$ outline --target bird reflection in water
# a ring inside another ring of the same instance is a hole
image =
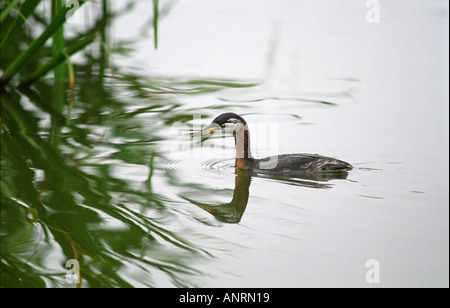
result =
[[[237,171],[235,179],[235,188],[233,192],[233,197],[230,203],[216,204],[217,205],[198,202],[188,198],[184,197],[187,201],[198,206],[213,215],[218,221],[226,223],[236,223],[240,222],[242,216],[246,208],[248,202],[249,196],[249,189],[252,177],[250,173],[241,171]]]
[[[249,190],[252,178],[253,177],[263,178],[286,184],[312,188],[327,189],[333,186],[326,181],[337,179],[346,179],[348,173],[345,171],[320,173],[299,175],[292,176],[268,174],[260,174],[253,172],[237,170],[235,180],[235,186],[232,199],[229,203],[217,204],[211,204],[199,202],[189,198],[183,197],[186,200],[213,215],[218,222],[229,223],[239,223],[246,209],[249,199]]]

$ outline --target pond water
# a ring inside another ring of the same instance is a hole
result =
[[[449,190],[448,1],[380,2],[378,22],[368,23],[366,1],[227,1],[217,2],[203,1],[160,1],[158,48],[154,49],[151,1],[134,2],[132,6],[113,0],[110,10],[122,13],[108,21],[109,62],[95,49],[75,57],[76,92],[61,91],[51,78],[34,84],[31,89],[6,89],[2,94],[1,184],[2,286],[115,287],[186,287],[449,287]],[[208,125],[215,116],[225,112],[237,112],[249,122],[254,157],[290,153],[317,153],[349,161],[354,168],[343,176],[273,176],[235,171],[233,138],[211,138],[203,142],[190,138],[190,132]],[[81,282],[67,281],[68,260],[79,262]]]

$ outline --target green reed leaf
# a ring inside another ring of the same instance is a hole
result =
[[[22,86],[28,85],[32,83],[38,79],[44,76],[51,70],[66,60],[66,55],[70,56],[84,49],[88,45],[97,37],[97,33],[95,33],[90,35],[86,38],[76,43],[70,47],[63,51],[44,65],[40,67],[24,79],[21,83]]]
[[[67,19],[67,14],[77,8],[76,6],[72,8],[71,6],[63,6],[56,15],[52,21],[41,35],[31,43],[27,49],[19,55],[16,59],[4,72],[0,80],[0,84],[4,84],[8,83],[13,76],[22,68],[27,64],[38,50],[43,47],[46,41],[64,24]],[[85,3],[83,2],[79,2],[78,8]]]
[[[23,23],[26,22],[26,18],[33,13],[36,7],[40,2],[36,0],[26,0],[22,5],[19,12],[19,16],[22,18],[16,18],[13,22],[8,28],[2,38],[0,45],[0,53],[5,54],[6,50],[11,44],[9,44],[11,40],[15,35],[20,29]],[[10,13],[10,9],[6,8],[2,12],[2,18],[4,18]],[[3,17],[3,13],[5,16]],[[3,21],[3,19],[0,20]]]

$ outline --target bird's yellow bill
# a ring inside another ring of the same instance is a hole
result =
[[[212,124],[211,124],[204,129],[197,133],[192,136],[193,137],[197,137],[206,135],[211,134],[215,132],[215,130],[220,129],[220,125],[219,127],[218,125],[214,123]]]
[[[200,132],[201,137],[202,136],[208,134],[214,133],[214,132],[216,128],[214,127],[210,127],[212,128],[205,129]]]

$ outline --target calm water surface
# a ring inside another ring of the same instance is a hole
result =
[[[130,11],[110,20],[110,45],[130,47],[128,54],[114,52],[103,79],[87,56],[78,56],[74,109],[69,112],[70,95],[66,92],[64,106],[59,112],[45,107],[47,98],[57,96],[50,80],[37,84],[30,90],[10,90],[2,96],[2,121],[6,132],[2,136],[2,285],[82,287],[117,286],[274,287],[448,287],[449,267],[448,16],[448,4],[441,1],[381,3],[380,23],[367,24],[365,2],[283,1],[175,2],[162,2],[158,50],[154,50],[149,18],[152,3],[138,2]],[[351,162],[355,169],[340,177],[281,177],[235,172],[233,138],[213,138],[203,142],[189,139],[189,131],[206,125],[217,115],[229,111],[243,115],[250,125],[253,156],[290,153],[318,153]],[[80,262],[81,283],[68,283],[65,276],[70,258]],[[379,263],[379,284],[368,284],[366,261],[374,259]],[[124,8],[116,1],[112,8],[119,12]]]

